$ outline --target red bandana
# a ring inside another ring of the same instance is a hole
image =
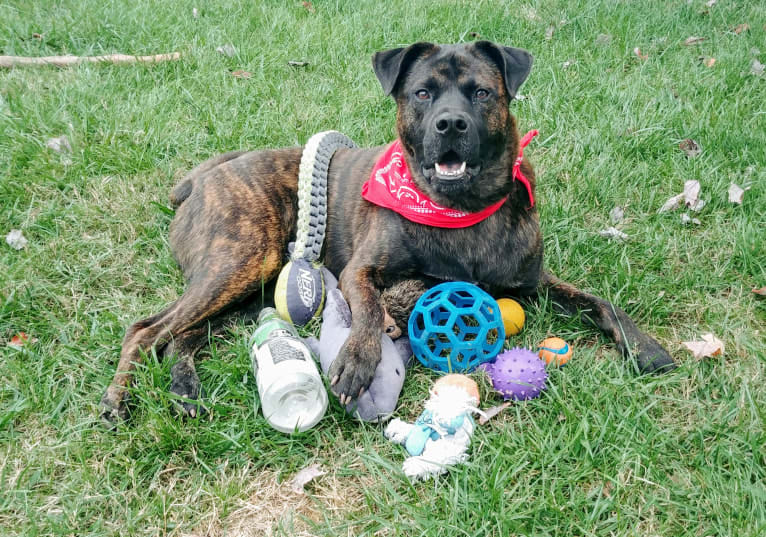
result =
[[[365,182],[362,188],[362,198],[379,206],[393,210],[409,220],[417,223],[444,228],[461,228],[471,226],[487,218],[499,209],[506,201],[507,197],[479,212],[471,213],[439,206],[417,188],[411,176],[403,154],[402,143],[398,139],[392,143],[378,160],[372,170],[369,180]],[[518,180],[526,187],[530,201],[530,206],[534,206],[534,199],[530,182],[521,171],[523,148],[527,146],[533,137],[538,134],[538,130],[532,130],[525,135],[520,142],[519,154],[513,166],[512,174],[514,179]]]

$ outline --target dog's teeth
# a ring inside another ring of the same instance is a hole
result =
[[[435,169],[437,174],[439,175],[452,177],[460,176],[465,172],[466,168],[466,163],[464,160],[461,164],[459,168],[451,171],[445,169],[438,163],[435,164]]]

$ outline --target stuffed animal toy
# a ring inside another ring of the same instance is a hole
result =
[[[475,426],[472,414],[482,412],[477,408],[480,400],[477,384],[466,375],[453,374],[442,377],[434,385],[424,410],[413,425],[397,418],[391,421],[383,433],[391,441],[404,446],[410,456],[403,462],[403,471],[412,481],[424,480],[446,472],[449,466],[464,462],[468,457],[467,452]]]
[[[361,396],[346,407],[347,412],[364,421],[375,422],[388,418],[395,409],[403,384],[407,365],[412,355],[408,337],[400,337],[394,342],[390,336],[396,337],[402,333],[401,328],[391,316],[387,315],[381,330],[381,341],[382,357],[370,386]],[[350,309],[337,285],[337,280],[330,272],[323,268],[325,285],[328,289],[319,339],[311,337],[305,340],[314,353],[319,356],[322,370],[326,374],[349,335],[351,330],[351,314]],[[398,292],[392,291],[386,295],[390,301],[397,301]]]

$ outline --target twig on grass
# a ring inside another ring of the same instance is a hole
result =
[[[11,68],[18,67],[51,65],[59,67],[68,67],[82,63],[110,63],[114,64],[137,63],[154,63],[178,60],[181,56],[181,52],[174,52],[172,53],[151,55],[145,56],[137,56],[122,54],[113,54],[98,56],[75,56],[71,55],[59,56],[33,57],[11,56],[0,56],[0,68]]]

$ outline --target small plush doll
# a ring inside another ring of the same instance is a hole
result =
[[[410,456],[403,462],[403,471],[412,480],[424,480],[446,472],[449,466],[463,462],[468,458],[467,452],[475,426],[472,414],[482,412],[477,408],[480,401],[477,383],[465,375],[453,374],[442,377],[434,385],[424,410],[413,425],[398,419],[392,420],[386,428],[384,434],[390,441],[403,445]]]

